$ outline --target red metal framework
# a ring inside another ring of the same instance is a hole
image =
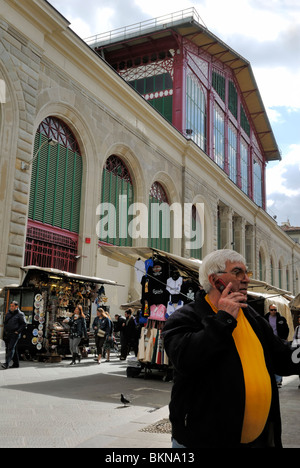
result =
[[[33,222],[29,222],[26,241],[25,258],[24,265],[37,265],[41,267],[54,268],[73,273],[76,273],[76,258],[78,246],[78,236],[74,235],[70,237],[70,233],[64,234],[58,230],[54,230],[51,226],[46,227]]]

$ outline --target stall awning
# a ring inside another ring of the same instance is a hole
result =
[[[46,268],[34,266],[27,266],[25,267],[21,267],[21,269],[25,274],[23,278],[21,283],[23,284],[28,273],[28,272],[33,271],[46,273],[46,274],[68,279],[76,281],[88,282],[93,283],[99,284],[103,284],[115,286],[120,286],[124,287],[125,286],[114,281],[97,277],[93,277],[71,273],[56,269],[50,268]]]
[[[277,297],[281,296],[290,301],[294,298],[293,294],[289,291],[284,290],[276,287],[265,282],[259,280],[251,279],[251,280],[248,287],[248,292],[253,292],[258,293],[267,294],[268,297]]]
[[[300,294],[298,294],[290,303],[289,305],[291,309],[298,309],[299,311],[300,307]]]
[[[134,266],[138,259],[146,260],[156,254],[166,258],[167,261],[175,265],[181,272],[198,280],[199,268],[201,264],[200,260],[184,258],[158,249],[147,247],[124,247],[105,245],[99,245],[101,254],[120,262],[129,265]]]

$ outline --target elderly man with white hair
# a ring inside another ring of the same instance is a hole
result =
[[[281,438],[281,422],[278,391],[275,380],[274,374],[286,375],[299,374],[300,365],[293,362],[290,348],[274,334],[268,322],[247,304],[247,289],[252,273],[247,269],[245,259],[238,252],[223,249],[209,254],[201,263],[199,279],[203,290],[198,292],[195,302],[184,306],[173,314],[166,322],[163,332],[165,349],[174,368],[174,381],[170,405],[170,420],[172,424],[173,448],[253,448],[282,447]]]

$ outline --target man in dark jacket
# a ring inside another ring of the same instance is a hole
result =
[[[265,319],[269,322],[272,328],[275,335],[284,340],[287,340],[289,333],[289,328],[286,320],[277,310],[277,305],[273,304],[269,306],[269,313],[265,315]]]
[[[10,308],[5,318],[4,325],[4,339],[6,346],[6,362],[1,366],[5,369],[8,369],[10,361],[14,361],[13,362],[12,368],[19,368],[19,359],[17,347],[20,338],[22,334],[26,327],[25,315],[20,311],[18,306],[18,302],[14,301],[10,304]]]
[[[287,340],[289,332],[289,328],[286,320],[285,317],[281,316],[279,312],[277,310],[277,305],[273,304],[269,306],[269,312],[270,313],[266,314],[265,318],[269,323],[273,330],[274,334],[283,340]],[[277,384],[278,388],[281,388],[282,384],[282,376],[280,376],[276,374],[275,377]]]
[[[198,293],[195,302],[185,306],[173,313],[166,323],[163,332],[165,349],[174,367],[174,379],[170,407],[170,420],[172,424],[173,447],[202,448],[228,448],[281,447],[281,422],[278,391],[274,376],[275,372],[284,375],[299,374],[300,365],[293,363],[289,347],[274,335],[267,321],[247,305],[247,290],[251,275],[246,269],[245,260],[240,254],[230,250],[215,251],[204,259],[200,269],[200,283],[205,290]]]

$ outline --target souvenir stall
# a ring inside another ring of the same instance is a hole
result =
[[[22,359],[37,359],[42,361],[59,362],[64,356],[69,354],[68,325],[63,321],[70,317],[78,303],[83,307],[88,331],[91,325],[92,313],[96,310],[98,305],[102,305],[107,308],[107,299],[105,292],[104,285],[119,286],[116,282],[100,278],[77,275],[59,270],[32,266],[21,268],[22,274],[22,280],[20,285],[6,286],[1,293],[4,298],[4,315],[6,314],[12,301],[18,301],[20,309],[25,314],[27,326],[19,343],[19,351]],[[81,344],[88,346],[90,338],[94,337],[93,331],[88,333],[88,340]]]
[[[182,258],[156,249],[148,248],[139,248],[105,246],[101,248],[101,253],[124,263],[132,265],[135,270],[137,280],[141,285],[140,309],[135,317],[140,327],[140,334],[137,358],[128,358],[127,376],[135,377],[145,370],[145,377],[152,373],[153,369],[164,373],[164,377],[170,373],[170,366],[167,354],[165,352],[161,333],[166,321],[173,313],[187,303],[193,301],[199,286],[198,274],[200,261]]]

